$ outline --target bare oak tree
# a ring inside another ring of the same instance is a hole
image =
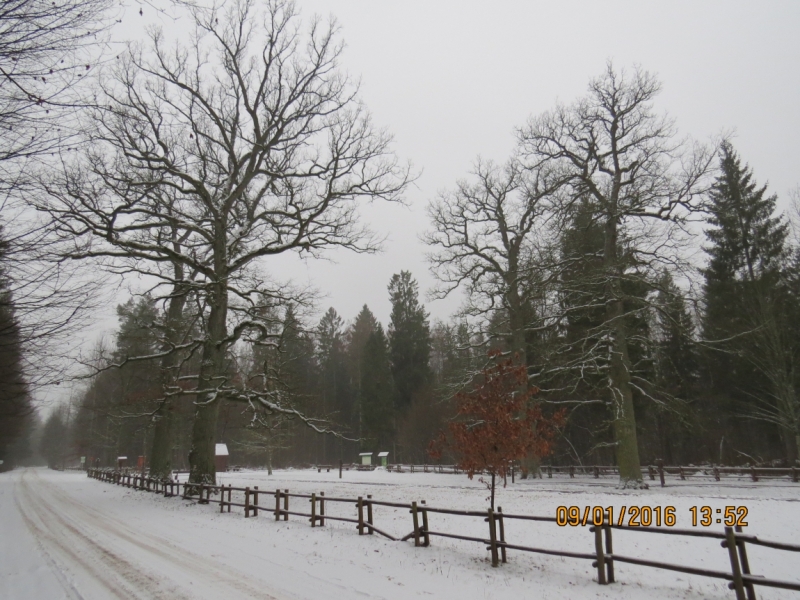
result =
[[[441,283],[434,293],[437,297],[444,297],[462,287],[467,297],[466,314],[488,321],[499,315],[508,334],[508,346],[513,354],[517,354],[521,364],[527,365],[526,333],[535,319],[531,313],[538,294],[542,293],[540,283],[546,272],[543,257],[547,252],[544,242],[547,237],[544,222],[552,207],[553,199],[561,184],[557,176],[547,170],[525,170],[519,162],[513,159],[501,167],[490,162],[478,161],[473,172],[474,181],[460,181],[455,191],[443,194],[427,209],[434,229],[423,238],[434,249],[428,256],[432,273]]]
[[[3,176],[0,180],[6,185],[17,180],[18,170],[9,171],[11,161],[18,167],[19,162],[36,155],[53,152],[54,148],[76,132],[65,118],[65,112],[86,105],[87,100],[76,86],[94,65],[98,48],[98,36],[107,27],[106,14],[112,4],[110,0],[64,0],[58,3],[47,0],[5,0],[0,7],[0,172]]]
[[[653,111],[652,100],[660,90],[660,85],[654,76],[637,68],[632,74],[616,70],[609,64],[605,73],[590,83],[588,95],[570,106],[562,106],[533,119],[518,131],[522,159],[533,171],[547,166],[558,171],[568,184],[570,192],[560,210],[567,211],[573,203],[588,199],[597,220],[603,228],[601,304],[605,307],[601,344],[593,346],[590,364],[601,369],[607,377],[621,487],[644,487],[640,467],[634,411],[632,375],[624,282],[632,277],[645,277],[659,266],[670,263],[677,243],[673,227],[683,225],[697,206],[699,196],[707,190],[707,178],[714,155],[707,147],[678,141],[672,120]]]
[[[252,0],[239,0],[219,9],[187,8],[195,28],[190,47],[169,44],[162,30],[151,31],[149,51],[133,45],[103,89],[102,110],[97,111],[90,132],[93,149],[80,164],[67,167],[65,180],[49,187],[48,212],[57,218],[63,234],[77,238],[74,257],[105,257],[126,269],[149,273],[171,292],[180,281],[169,266],[181,264],[202,307],[202,338],[183,345],[183,351],[193,346],[202,356],[200,371],[194,383],[176,393],[193,395],[196,408],[190,457],[191,483],[214,482],[214,440],[219,402],[226,398],[278,413],[299,414],[284,395],[269,391],[237,387],[230,381],[227,354],[239,339],[271,344],[271,328],[263,323],[265,304],[288,300],[292,290],[272,284],[260,273],[264,259],[290,251],[316,256],[327,248],[342,247],[358,252],[374,252],[379,240],[357,221],[360,200],[398,200],[410,177],[391,152],[389,135],[373,126],[367,111],[357,99],[357,88],[338,68],[342,45],[337,40],[335,24],[312,19],[305,34],[292,3],[272,0],[261,11]]]
[[[17,324],[16,335],[22,350],[22,370],[31,393],[63,381],[69,368],[63,357],[74,342],[70,336],[86,322],[81,319],[92,306],[92,294],[98,289],[92,283],[80,280],[74,269],[60,262],[56,251],[59,241],[42,221],[26,209],[25,201],[32,193],[33,164],[61,149],[75,138],[77,115],[91,101],[82,84],[101,54],[103,35],[110,23],[108,19],[111,0],[65,0],[57,3],[47,0],[6,0],[0,6],[0,227],[4,246],[0,263],[0,271],[5,273],[5,300],[12,304]]]

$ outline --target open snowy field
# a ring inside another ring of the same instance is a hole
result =
[[[354,524],[328,521],[324,528],[313,528],[299,516],[277,523],[267,511],[245,520],[241,508],[221,515],[216,507],[137,491],[87,478],[83,473],[29,469],[0,474],[0,599],[114,598],[227,599],[246,598],[304,599],[351,598],[588,598],[734,598],[724,581],[619,563],[615,565],[617,583],[600,587],[590,561],[508,551],[508,563],[494,570],[482,544],[434,537],[429,548],[415,548],[412,542],[393,542],[378,536],[358,536]],[[498,491],[498,502],[505,512],[553,516],[559,506],[674,506],[678,527],[691,528],[691,506],[745,506],[748,510],[746,532],[767,539],[792,543],[800,542],[800,485],[786,482],[691,481],[646,491],[619,493],[610,479],[523,480]],[[482,510],[487,506],[485,488],[461,475],[423,473],[347,472],[340,481],[337,472],[291,471],[226,473],[221,476],[222,483],[301,493],[325,492],[326,496],[372,496],[377,500],[404,502],[425,500],[431,507]],[[614,550],[617,554],[729,571],[727,552],[717,540],[614,531]],[[594,539],[588,528],[506,520],[506,538],[509,543],[592,553]],[[800,554],[747,545],[752,572],[783,580],[800,580]],[[480,518],[430,514],[430,530],[486,537],[489,528]],[[375,507],[375,525],[398,537],[413,530],[408,510]],[[759,587],[758,598],[800,598],[799,593]],[[354,517],[353,505],[327,503],[327,514]],[[290,510],[309,512],[307,501],[291,498]],[[275,505],[271,495],[259,502],[266,508]],[[722,531],[720,524],[708,529]]]

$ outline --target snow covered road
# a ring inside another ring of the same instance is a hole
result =
[[[229,600],[255,598],[323,600],[345,598],[422,598],[485,599],[554,598],[639,600],[645,598],[733,598],[722,581],[628,565],[618,565],[616,585],[598,586],[589,561],[509,552],[509,563],[492,570],[482,545],[436,538],[428,549],[371,536],[359,537],[351,524],[331,522],[324,528],[312,528],[300,518],[276,523],[268,513],[246,520],[240,512],[220,514],[214,505],[200,506],[179,498],[167,498],[89,479],[82,473],[29,469],[0,474],[0,596],[2,600],[152,598]],[[779,541],[798,542],[798,486],[686,486],[644,491],[639,499],[615,491],[611,483],[527,481],[499,491],[499,498],[507,513],[550,514],[560,504],[618,505],[622,503],[675,504],[684,528],[691,504],[745,504],[750,507],[751,533]],[[308,471],[278,471],[271,477],[260,471],[223,474],[224,483],[259,486],[263,490],[285,487],[297,492],[325,491],[330,497],[374,494],[376,499],[395,501],[427,498],[429,505],[456,508],[481,508],[485,494],[479,483],[462,476],[431,474],[349,473],[340,481],[337,474]],[[716,540],[622,533],[614,548],[623,554],[725,570],[726,555]],[[592,543],[587,529],[515,522],[509,533],[515,543],[587,551]],[[798,579],[799,556],[755,548],[751,559],[757,572],[784,579]],[[376,524],[396,534],[405,534],[411,527],[407,511],[377,507]],[[480,520],[438,517],[435,529],[479,536],[485,525]],[[798,593],[761,588],[759,599],[800,598]],[[333,504],[331,511],[353,511],[351,506]]]
[[[198,553],[170,539],[168,526],[160,519],[131,519],[125,506],[113,502],[114,494],[100,505],[83,503],[73,496],[76,476],[29,469],[12,473],[2,477],[1,507],[3,518],[3,546],[0,597],[11,599],[58,598],[183,599],[206,598],[280,598],[269,592],[263,581],[254,580],[204,553]],[[98,490],[107,495],[112,490]]]

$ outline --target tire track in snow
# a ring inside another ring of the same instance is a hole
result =
[[[48,497],[54,505],[61,505],[63,514],[71,515],[77,522],[79,527],[89,530],[93,528],[116,539],[122,540],[167,563],[193,578],[199,579],[205,585],[212,588],[218,588],[222,582],[227,588],[218,590],[225,595],[235,591],[237,598],[255,598],[265,600],[276,600],[276,598],[258,587],[259,583],[250,584],[245,575],[238,573],[231,573],[232,569],[176,545],[169,540],[149,533],[133,529],[95,509],[90,509],[67,495],[59,487],[41,480],[35,472],[36,485],[49,490]],[[58,506],[47,506],[43,508],[56,519],[67,524],[59,513]],[[164,590],[153,590],[156,595],[145,597],[160,598],[176,598],[176,591],[171,591],[164,596],[158,595]],[[78,535],[83,536],[77,529],[73,528]],[[146,573],[138,572],[149,578]]]
[[[26,478],[27,472],[20,479],[21,500],[17,495],[16,501],[24,520],[34,536],[53,561],[58,563],[51,550],[56,550],[66,562],[66,570],[88,575],[94,583],[98,584],[110,596],[124,600],[131,598],[141,598],[190,600],[187,596],[176,594],[174,590],[164,590],[153,576],[126,560],[85,533],[56,509],[44,502],[41,494],[35,494]]]

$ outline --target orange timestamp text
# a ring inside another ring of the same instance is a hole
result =
[[[677,525],[677,512],[675,506],[622,506],[618,508],[611,506],[587,506],[582,507],[576,506],[559,506],[556,510],[556,521],[559,526],[577,526],[613,524],[618,526],[639,527],[662,526],[672,527]],[[689,510],[692,526],[706,527],[715,524],[723,524],[730,527],[737,526],[747,526],[748,509],[744,506],[726,506],[722,508],[713,508],[709,506],[691,506]]]

